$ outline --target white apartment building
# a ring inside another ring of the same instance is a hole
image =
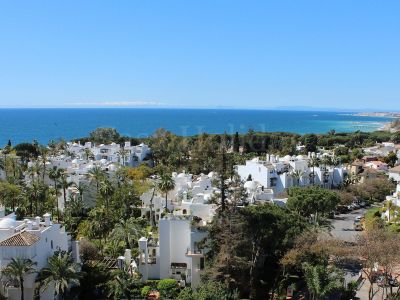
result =
[[[52,223],[50,214],[45,214],[43,218],[37,217],[32,220],[26,219],[22,221],[16,221],[14,213],[4,217],[0,218],[0,270],[5,267],[11,262],[12,258],[21,258],[30,259],[38,265],[35,266],[37,271],[47,266],[47,259],[53,255],[56,250],[72,251],[75,261],[79,263],[79,243],[71,240],[64,228],[59,224]],[[20,288],[7,281],[7,278],[1,277],[1,291],[9,300],[20,300]],[[34,299],[36,273],[26,276],[24,283],[24,291],[26,299]],[[40,299],[53,299],[54,291],[54,287],[51,286],[43,292]]]
[[[167,202],[167,207],[169,211],[175,211],[175,213],[186,215],[194,215],[206,221],[210,220],[214,213],[213,206],[208,205],[208,203],[214,193],[218,192],[217,188],[212,186],[212,180],[216,177],[213,172],[207,175],[202,174],[194,176],[194,175],[182,172],[178,174],[174,172],[172,175],[175,183],[175,188],[168,193]],[[155,189],[153,197],[153,189],[145,193],[141,196],[142,204],[141,211],[142,217],[149,219],[150,215],[150,205],[152,209],[156,223],[160,218],[166,204],[165,195],[161,194]]]
[[[137,166],[146,160],[151,153],[151,149],[146,145],[142,143],[135,146],[131,145],[131,142],[127,141],[122,148],[120,144],[113,143],[106,145],[104,144],[96,145],[90,142],[86,142],[83,146],[79,143],[67,143],[67,150],[72,153],[78,158],[87,159],[87,154],[85,150],[86,149],[90,150],[92,158],[97,161],[101,160],[105,160],[109,162],[117,163],[132,167]]]
[[[400,166],[396,166],[396,167],[389,169],[389,179],[392,179],[397,182],[400,182]]]
[[[212,186],[212,180],[216,178],[214,172],[207,175],[202,174],[197,176],[185,173],[172,173],[176,188],[169,193],[168,208],[170,212],[161,218],[165,203],[164,195],[154,195],[152,206],[158,226],[159,237],[142,237],[139,241],[139,248],[140,252],[138,264],[138,269],[142,276],[142,280],[172,278],[180,281],[184,284],[190,284],[193,288],[199,284],[201,271],[204,267],[204,252],[198,248],[198,243],[206,237],[207,233],[201,228],[213,219],[217,205],[208,203],[214,193],[218,193],[218,189]],[[149,218],[150,202],[153,191],[142,195],[142,216]]]
[[[262,189],[272,190],[275,195],[278,195],[287,189],[294,186],[307,186],[314,185],[328,188],[340,185],[347,173],[346,169],[341,166],[337,167],[320,165],[319,167],[313,167],[309,166],[309,157],[305,157],[300,155],[296,157],[286,156],[282,158],[272,155],[267,155],[266,160],[261,160],[258,158],[246,161],[246,165],[240,165],[236,166],[237,172],[243,181],[254,181],[262,187]]]
[[[200,283],[200,274],[204,267],[204,252],[198,248],[198,243],[207,236],[207,232],[192,227],[192,216],[169,214],[159,221],[159,240],[143,237],[139,241],[139,258],[138,269],[142,276],[142,280],[172,278],[195,287]]]

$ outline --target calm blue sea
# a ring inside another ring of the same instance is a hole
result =
[[[300,133],[325,133],[332,129],[338,132],[349,132],[358,130],[371,131],[378,129],[384,122],[388,123],[389,119],[377,117],[366,117],[354,116],[350,113],[326,112],[253,110],[213,109],[108,109],[0,109],[0,146],[4,145],[10,138],[13,144],[23,142],[30,142],[35,139],[42,143],[46,143],[51,140],[70,139],[87,136],[89,132],[99,127],[114,127],[123,135],[139,137],[149,136],[157,129],[161,127],[180,135],[193,135],[203,132],[232,134],[236,131],[247,132],[249,128],[259,131],[282,131]]]

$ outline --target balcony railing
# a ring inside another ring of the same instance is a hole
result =
[[[186,255],[187,256],[196,256],[200,257],[204,256],[204,253],[202,249],[193,249],[187,248]]]

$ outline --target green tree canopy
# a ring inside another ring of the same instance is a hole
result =
[[[334,210],[340,201],[339,196],[335,192],[325,189],[318,187],[294,187],[289,190],[289,197],[287,203],[287,207],[291,210],[296,212],[305,217],[309,217],[312,215],[316,216],[317,214],[325,215],[329,213]]]

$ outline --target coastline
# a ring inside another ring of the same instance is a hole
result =
[[[68,140],[87,135],[90,132],[99,127],[109,127],[117,129],[123,136],[140,137],[151,136],[157,129],[163,128],[179,135],[188,136],[204,133],[215,134],[227,133],[232,135],[236,132],[245,133],[250,129],[260,132],[290,132],[298,134],[314,133],[321,134],[334,130],[342,133],[359,131],[368,132],[382,130],[393,118],[355,116],[350,113],[336,112],[296,111],[212,109],[166,109],[32,109],[0,110],[0,144],[5,144],[10,138],[13,143],[30,142],[34,139],[42,143],[47,143],[51,140]]]

